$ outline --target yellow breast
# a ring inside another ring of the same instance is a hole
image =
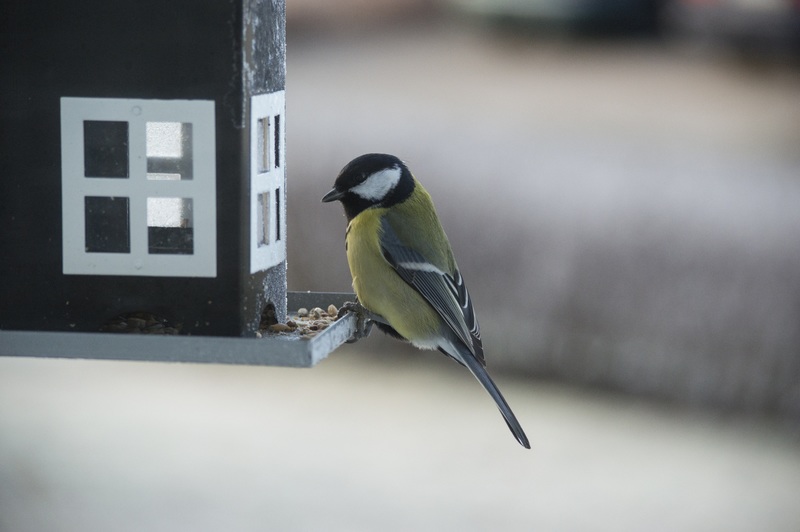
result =
[[[353,287],[360,303],[369,310],[381,316],[399,333],[408,340],[423,342],[439,334],[440,319],[438,315],[420,294],[398,276],[383,256],[380,246],[380,232],[382,209],[373,209],[364,210],[352,220],[348,226],[347,239],[347,258],[353,281]]]

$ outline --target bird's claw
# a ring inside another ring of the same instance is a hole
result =
[[[358,302],[345,302],[339,310],[337,316],[337,320],[343,317],[349,312],[354,313],[357,317],[355,333],[345,342],[352,343],[369,336],[374,323],[370,316],[370,312]]]

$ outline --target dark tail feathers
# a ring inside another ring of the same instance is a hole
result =
[[[495,401],[509,428],[519,443],[525,448],[530,449],[530,445],[528,439],[519,423],[508,404],[480,362],[470,353],[465,353],[461,352],[461,357],[466,366],[486,390]]]

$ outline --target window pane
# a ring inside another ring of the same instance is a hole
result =
[[[146,152],[148,157],[162,157],[179,158],[183,156],[182,145],[182,134],[180,122],[146,122]]]
[[[129,178],[128,122],[122,121],[84,121],[84,176],[96,178]]]
[[[269,171],[271,166],[270,159],[270,139],[269,128],[270,126],[269,117],[258,118],[257,125],[257,152],[258,173],[265,173]]]
[[[277,168],[281,166],[280,161],[281,156],[280,149],[281,144],[280,140],[280,115],[276,115],[274,118],[274,151],[275,167]]]
[[[128,197],[85,197],[85,239],[87,252],[124,253],[130,253],[129,201]]]
[[[257,244],[259,248],[269,244],[270,229],[269,226],[269,209],[270,205],[269,192],[257,194],[257,229],[258,233]]]
[[[194,250],[193,245],[194,236],[193,229],[193,202],[191,198],[168,198],[152,197],[147,199],[148,249],[149,254],[193,254]]]
[[[146,131],[147,178],[151,180],[185,180],[192,179],[193,170],[192,143],[192,124],[177,122],[146,122]]]
[[[275,194],[275,217],[276,223],[276,240],[281,240],[281,189],[277,187]]]

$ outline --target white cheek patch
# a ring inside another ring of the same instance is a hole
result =
[[[371,175],[364,181],[358,185],[350,189],[351,192],[366,200],[373,201],[379,201],[386,197],[387,194],[395,188],[399,181],[401,176],[401,169],[397,167],[382,170]]]

